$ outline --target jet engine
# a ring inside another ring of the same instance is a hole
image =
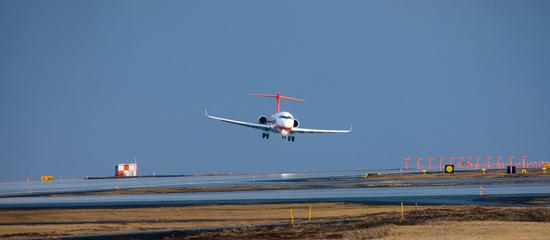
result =
[[[294,119],[293,127],[297,127],[301,124],[300,123],[298,119]]]
[[[261,124],[266,124],[267,122],[267,117],[263,115],[262,115],[258,117],[258,122]]]

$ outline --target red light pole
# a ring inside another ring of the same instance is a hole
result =
[[[404,158],[404,166],[405,170],[408,170],[408,162],[410,159],[411,158],[405,157]]]
[[[432,163],[433,157],[429,157],[428,160],[428,169],[431,170],[432,168]]]
[[[513,166],[513,162],[514,156],[510,155],[512,156],[509,156],[509,166]]]
[[[453,164],[453,162],[455,158],[453,157],[449,157],[449,161],[452,166]]]
[[[464,157],[460,157],[458,158],[459,160],[459,169],[462,169],[463,167],[463,163]]]
[[[416,169],[420,169],[420,162],[422,159],[423,158],[418,158],[417,156],[416,160],[417,164],[416,162]]]
[[[439,170],[442,171],[443,169],[443,167],[444,157],[439,157]]]
[[[481,158],[482,157],[478,156],[476,158],[476,169],[479,169],[480,167],[480,162]]]
[[[522,167],[524,170],[527,166],[526,165],[526,160],[527,156],[523,155],[521,156],[520,157],[520,158],[522,162]]]
[[[490,168],[491,166],[491,162],[490,164],[492,157],[493,156],[486,156],[485,159],[486,161],[485,168]]]
[[[497,156],[497,166],[498,168],[502,168],[502,162],[503,156]]]
[[[469,156],[465,158],[467,159],[467,162],[466,166],[469,170],[471,167],[471,162],[472,158],[473,157]]]

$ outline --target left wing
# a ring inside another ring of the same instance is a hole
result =
[[[292,132],[295,133],[348,133],[352,131],[352,127],[351,126],[349,130],[327,130],[315,129],[297,128],[292,128]]]
[[[214,116],[208,115],[207,111],[205,109],[205,115],[209,118],[225,122],[229,123],[243,126],[253,128],[260,129],[265,131],[269,131],[273,128],[269,125],[263,124],[259,124],[251,123],[240,121],[222,118]]]

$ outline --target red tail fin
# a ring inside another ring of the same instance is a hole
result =
[[[276,98],[276,111],[279,112],[280,112],[280,99],[290,100],[295,101],[303,102],[305,101],[304,99],[289,97],[280,95],[280,92],[277,92],[277,94],[248,94],[252,96],[269,97]]]

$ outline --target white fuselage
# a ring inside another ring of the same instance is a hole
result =
[[[283,135],[287,135],[291,133],[294,125],[294,117],[288,112],[283,112],[277,112],[272,115],[268,120],[268,122],[272,127],[272,132],[274,132],[279,133]]]

